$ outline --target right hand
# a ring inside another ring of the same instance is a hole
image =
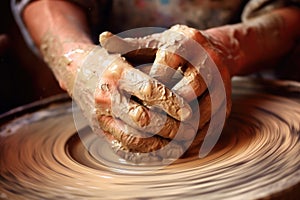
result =
[[[104,49],[100,47],[95,47],[84,60],[81,67],[75,83],[73,97],[78,103],[82,109],[88,112],[95,112],[98,121],[101,128],[109,140],[116,140],[121,144],[123,148],[132,152],[150,152],[160,149],[169,143],[169,139],[186,140],[192,139],[196,133],[196,129],[190,123],[186,123],[191,117],[192,111],[188,103],[181,97],[172,91],[163,84],[141,71],[135,68],[130,64],[119,54],[110,54]],[[173,143],[172,147],[173,151],[182,153],[182,148],[178,143]],[[93,95],[95,109],[91,108],[88,102],[90,98],[89,95]],[[167,152],[162,152],[162,157],[176,157],[178,153],[167,156]],[[134,99],[129,97],[134,95]],[[176,133],[181,131],[181,135]]]

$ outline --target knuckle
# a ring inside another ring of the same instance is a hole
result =
[[[140,106],[131,106],[129,109],[129,114],[132,120],[136,123],[141,127],[144,127],[148,125],[150,121],[150,118],[145,107],[138,105]]]

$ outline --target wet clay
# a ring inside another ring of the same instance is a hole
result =
[[[76,69],[75,71],[67,68],[71,64],[72,60],[68,58],[69,57],[63,55],[63,51],[62,48],[63,44],[62,43],[56,35],[49,33],[43,37],[40,49],[45,61],[53,72],[56,78],[60,83],[63,88],[67,90],[70,95],[72,95],[74,83],[76,75]]]
[[[12,117],[1,121],[0,142],[0,199],[154,199],[288,199],[299,199],[300,183],[299,169],[300,165],[300,138],[299,133],[300,105],[299,84],[284,82],[280,84],[270,84],[264,81],[260,84],[256,81],[246,80],[233,83],[233,106],[231,115],[221,137],[212,152],[206,157],[199,159],[197,154],[199,149],[195,147],[188,152],[185,158],[179,160],[158,170],[154,167],[146,164],[132,164],[115,155],[108,145],[99,144],[99,137],[86,127],[79,130],[79,138],[74,125],[70,103],[53,103],[48,106],[44,105],[32,113],[28,112],[16,118]]]

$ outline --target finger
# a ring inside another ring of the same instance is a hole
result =
[[[172,78],[168,81],[170,82],[162,81],[164,82],[160,81],[161,82],[167,86],[169,88],[171,88],[182,79],[183,75],[183,73],[181,69],[181,68],[177,70],[171,69],[173,68],[168,67],[168,70],[172,71],[173,70],[174,72]],[[143,64],[145,65],[140,65],[134,68],[138,69],[148,75],[149,75],[152,67],[152,64]],[[153,78],[155,78],[154,76]]]
[[[158,49],[156,55],[154,62],[149,74],[150,76],[163,83],[168,85],[171,81],[177,69],[185,64],[185,60],[177,54],[174,52],[172,52],[167,49]]]
[[[181,122],[176,120],[161,112],[157,112],[151,109],[146,108],[146,107],[123,95],[119,93],[112,96],[112,103],[113,107],[111,108],[113,117],[118,118],[130,126],[142,132],[146,132],[154,135],[156,134],[164,138],[170,139],[183,140],[188,140],[194,137],[196,131],[190,124]]]
[[[184,76],[172,89],[172,91],[176,92],[178,95],[182,96],[185,100],[189,102],[200,96],[206,91],[207,87],[206,83],[203,79],[198,69],[190,64],[187,64],[188,66],[184,72]],[[210,83],[210,81],[208,78],[207,82]]]
[[[154,34],[140,38],[122,38],[109,32],[102,32],[104,33],[100,34],[99,39],[101,46],[105,48],[108,52],[113,53],[118,53],[123,55],[129,58],[142,59],[143,61],[151,59],[154,59],[155,54],[160,43],[159,40],[159,34]]]
[[[149,106],[153,106],[161,109],[174,118],[180,121],[185,121],[190,117],[192,112],[189,105],[184,100],[184,99],[170,90],[164,85],[140,71],[140,70],[134,68],[122,59],[118,59],[110,66],[103,72],[102,77],[99,84],[96,89],[95,96],[95,103],[104,108],[111,108],[111,104],[112,94],[117,94],[117,88],[123,90],[132,95],[140,99],[145,105]]]
[[[121,148],[124,148],[129,151],[134,152],[144,153],[151,152],[161,149],[170,143],[169,142],[169,141],[158,136],[154,136],[150,137],[150,136],[144,133],[138,131],[125,124],[121,121],[108,116],[99,116],[98,119],[100,127],[106,132],[112,135],[116,140],[120,142]],[[169,145],[172,145],[172,149],[182,152],[182,148],[178,143],[174,142],[173,142]]]
[[[152,78],[140,71],[136,69],[132,68],[127,68],[122,74],[119,83],[119,88],[124,90],[130,94],[140,99],[145,105],[149,106],[153,106],[159,108],[163,110],[172,117],[180,121],[184,121],[190,118],[192,111],[189,105],[185,101],[182,97],[173,92],[164,85]]]
[[[180,92],[186,94],[188,99],[191,100],[200,95],[205,89],[205,85],[203,85],[203,82],[199,77],[198,73],[203,73],[201,68],[207,68],[209,67],[204,67],[207,55],[201,44],[204,43],[204,38],[198,30],[187,27],[188,26],[177,25],[166,31],[162,34],[161,40],[164,45],[158,49],[154,63],[149,75],[163,83],[166,84],[171,80],[174,73],[178,68],[180,72],[185,70],[188,64],[189,68],[185,73],[186,78],[179,84],[175,87],[181,88]],[[187,93],[186,88],[190,84],[192,84],[192,89],[195,89],[194,94],[196,91],[196,96],[190,97],[191,93]],[[195,66],[196,68],[195,70],[190,66]]]
[[[187,61],[189,52],[185,50],[189,48],[189,40],[191,39],[181,32],[175,31],[170,29],[162,33],[160,40],[162,44],[157,51],[155,59],[152,67],[150,72],[150,76],[156,79],[165,84],[168,84],[171,80],[173,76],[175,71],[179,68],[183,67]]]
[[[152,135],[158,135],[164,138],[168,139],[185,140],[189,140],[193,138],[196,132],[196,131],[190,124],[181,122],[159,112],[154,112],[156,111],[149,110],[143,106],[138,104],[135,102],[131,102],[129,108],[129,113],[123,113],[123,117],[120,117],[125,123],[140,131],[148,133]],[[147,113],[148,115],[147,117],[141,116],[140,112],[141,113]],[[129,115],[132,120],[128,120],[128,114]],[[145,120],[140,120],[142,118],[147,119]],[[147,121],[148,124],[144,123]],[[133,120],[135,123],[132,123]],[[140,111],[143,110],[143,112]]]
[[[208,41],[207,40],[203,34],[198,30],[193,28],[191,28],[185,25],[173,25],[169,30],[173,32],[182,34],[183,35],[186,37],[191,39],[195,41],[200,44],[204,44]]]
[[[121,121],[109,116],[100,116],[98,119],[100,127],[105,131],[111,134],[114,138],[120,142],[122,146],[130,151],[135,151],[143,153],[144,152],[149,152],[154,151],[161,148],[167,144],[167,141],[161,139],[157,137],[151,137],[147,135],[129,127],[129,126],[125,124]]]
[[[194,138],[196,131],[191,124],[183,122],[179,122],[170,117],[167,116],[167,117],[166,121],[164,125],[161,129],[157,134],[164,138],[170,139],[174,139],[179,141],[183,140],[185,141],[187,140],[188,141]]]

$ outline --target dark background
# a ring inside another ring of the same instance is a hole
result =
[[[4,44],[0,45],[0,115],[13,108],[57,94],[64,92],[59,88],[58,84],[50,70],[42,60],[32,53],[30,49],[26,45],[12,15],[9,0],[2,0],[0,3],[0,36],[7,38]]]

